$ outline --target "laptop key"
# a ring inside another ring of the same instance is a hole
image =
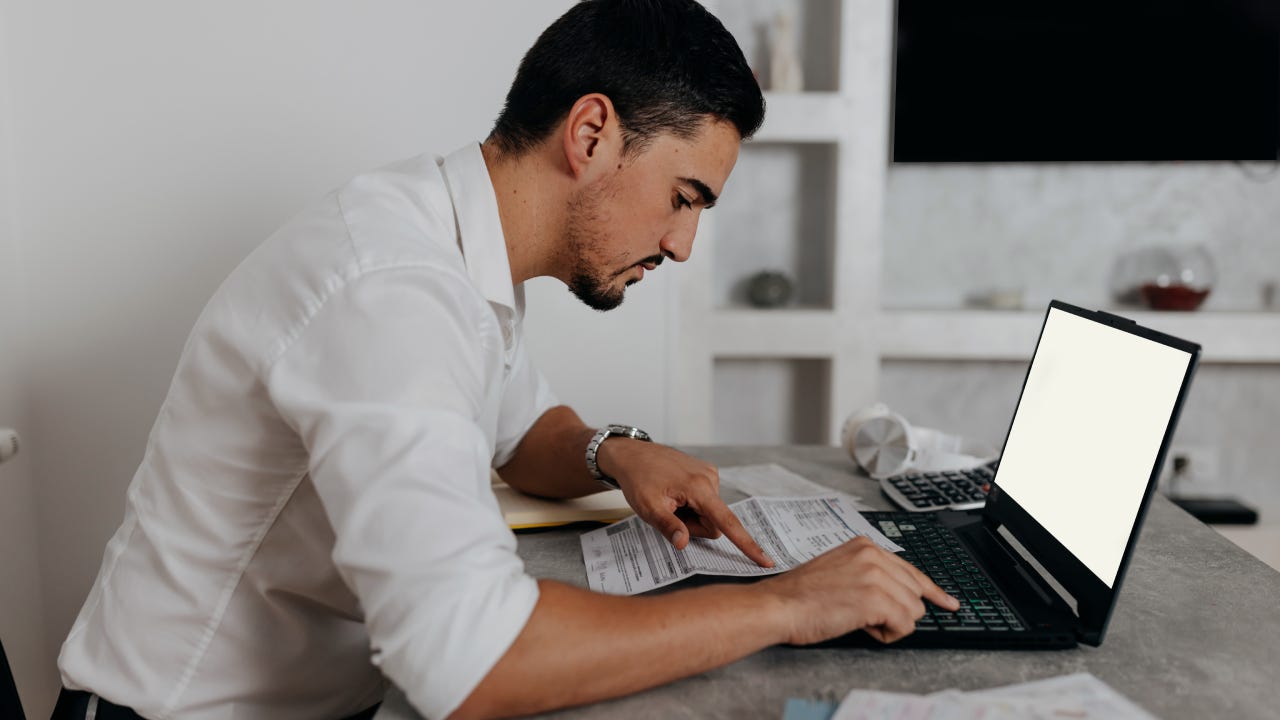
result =
[[[897,534],[894,540],[904,547],[901,557],[927,574],[945,591],[961,600],[962,607],[955,613],[946,612],[931,604],[926,604],[930,614],[917,621],[917,629],[971,632],[986,630],[1005,632],[1025,630],[1025,626],[1007,604],[1003,597],[956,536],[938,524],[931,516],[903,512],[879,514],[877,520],[883,530],[893,529]],[[924,491],[921,502],[940,498],[946,503],[948,494]]]

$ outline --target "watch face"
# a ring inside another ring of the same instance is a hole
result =
[[[616,425],[610,425],[606,427],[609,435],[620,435],[636,439],[650,441],[651,437],[648,433],[638,428],[632,426]]]

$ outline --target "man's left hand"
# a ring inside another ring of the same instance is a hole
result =
[[[664,445],[620,437],[612,438],[601,444],[599,458],[601,469],[617,481],[628,503],[640,517],[664,535],[678,549],[685,549],[691,536],[715,539],[723,533],[749,558],[762,567],[772,567],[774,563],[752,537],[720,497],[718,469],[713,465]]]

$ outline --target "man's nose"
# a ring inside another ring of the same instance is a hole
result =
[[[663,255],[677,262],[685,262],[690,257],[697,226],[696,219],[693,223],[674,229],[662,238],[660,246]]]

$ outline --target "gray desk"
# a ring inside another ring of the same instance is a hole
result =
[[[921,693],[951,688],[976,689],[1082,671],[1090,672],[1161,718],[1280,718],[1280,574],[1158,496],[1148,516],[1104,644],[1064,652],[811,649],[775,647],[717,670],[625,698],[552,714],[564,718],[780,718],[787,697],[837,700],[852,688]],[[724,467],[774,461],[817,482],[862,496],[866,503],[878,509],[893,509],[871,480],[854,474],[852,465],[841,449],[825,447],[757,448],[704,447],[686,450]],[[531,575],[586,586],[578,538],[580,527],[520,535],[519,550]],[[417,719],[401,695],[391,694],[378,720]]]

